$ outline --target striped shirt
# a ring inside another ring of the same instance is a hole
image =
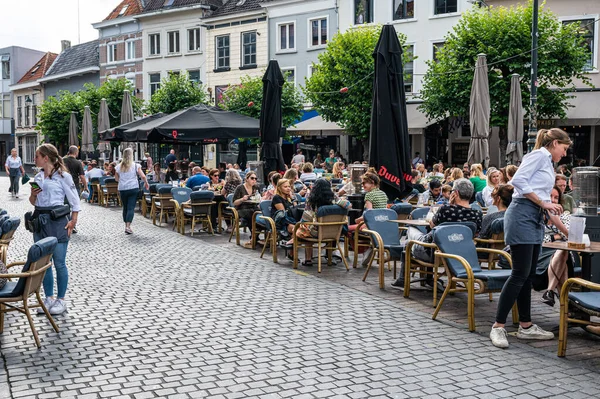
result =
[[[388,200],[387,195],[383,191],[378,188],[375,188],[369,192],[365,196],[365,202],[368,201],[372,203],[372,209],[380,209],[387,208],[387,204]]]

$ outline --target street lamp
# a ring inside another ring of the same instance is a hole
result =
[[[532,33],[531,69],[530,99],[529,122],[529,127],[527,144],[528,146],[528,152],[532,152],[536,141],[537,131],[537,89],[538,81],[537,77],[538,73],[538,18],[539,3],[538,0],[533,0],[533,10]]]

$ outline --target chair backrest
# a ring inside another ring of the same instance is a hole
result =
[[[204,186],[200,185],[196,185],[198,186],[193,186],[192,191],[194,191],[194,192],[202,190],[202,187]]]
[[[232,193],[233,194],[229,194],[227,195],[227,199],[229,206],[230,207],[234,207],[233,202],[233,198],[234,194]]]
[[[214,191],[194,191],[190,193],[190,197],[192,210],[192,214],[197,215],[201,214],[204,215],[210,213],[211,208],[214,197]]]
[[[107,176],[102,176],[98,178],[99,180],[100,185],[103,186],[108,178],[112,178],[114,179],[113,177]]]
[[[332,178],[331,180],[331,184],[333,185],[338,184],[340,184],[344,181],[340,178]]]
[[[491,229],[491,233],[494,234],[503,234],[504,232],[504,218],[498,218],[493,221],[490,227]]]
[[[115,178],[113,177],[108,177],[104,179],[104,184],[108,186],[109,185],[118,185]]]
[[[481,206],[478,202],[473,202],[475,203],[471,203],[470,206],[473,209],[480,210],[478,211],[483,211],[482,207]]]
[[[317,211],[316,215],[318,223],[331,223],[347,221],[348,209],[335,205],[327,205],[325,206],[321,206]],[[318,226],[318,238],[322,240],[327,239],[332,239],[339,240],[343,225],[326,226]]]
[[[170,191],[169,190],[173,188],[173,185],[171,184],[161,183],[157,183],[155,186],[155,192],[151,191],[151,193],[156,194],[158,194],[158,190],[162,188],[167,188],[170,193]]]
[[[430,209],[429,207],[420,207],[422,208],[417,208],[413,210],[410,214],[411,215],[411,219],[416,220],[425,217],[428,213]]]
[[[7,210],[3,209],[1,210],[0,211],[0,216],[3,216],[8,214]]]
[[[184,188],[173,188],[172,187],[171,192],[173,199],[174,200],[178,202],[180,204],[189,200],[192,190],[186,187],[182,187]]]
[[[90,184],[99,184],[100,182],[100,177],[92,177],[90,180]]]
[[[149,185],[149,190],[150,194],[157,194],[158,190],[159,183],[153,183]]]
[[[476,223],[468,221],[463,221],[457,222],[459,221],[455,222],[444,222],[435,227],[435,229],[439,228],[441,226],[458,225],[462,225],[468,227],[471,231],[474,237],[477,233],[477,227]]]
[[[48,237],[34,243],[29,249],[26,262],[22,269],[22,272],[34,272],[46,265],[50,260],[55,248],[58,243],[56,237]],[[44,273],[41,273],[36,276],[25,278],[20,278],[14,288],[10,296],[20,296],[22,295],[26,297],[37,290],[40,286],[44,277]]]
[[[490,214],[495,213],[499,211],[496,205],[491,205],[487,207],[487,213],[485,214]]]
[[[479,203],[482,207],[485,206],[485,202],[483,198],[482,192],[476,192],[475,194],[475,198],[478,204]]]
[[[394,220],[398,217],[396,211],[392,209],[387,209],[372,209],[366,210],[363,214],[364,221],[368,229],[375,231],[380,235],[385,245],[399,245],[400,237],[398,225],[395,223],[389,221]]]
[[[479,262],[475,245],[473,241],[473,234],[471,228],[465,225],[451,224],[452,225],[437,226],[434,230],[433,236],[434,242],[438,247],[440,251],[447,254],[451,254],[463,257],[471,267],[474,273],[482,270]],[[454,259],[447,259],[446,257],[445,261],[451,271],[455,275],[459,275],[465,272],[465,269],[461,262]]]
[[[407,219],[410,215],[412,212],[412,205],[409,203],[397,203],[392,205],[390,209],[394,210],[397,214],[398,219]]]
[[[0,240],[10,240],[19,226],[21,222],[20,218],[16,217],[8,217],[4,221],[0,227]]]
[[[260,212],[261,211],[263,216],[268,217],[272,217],[271,211],[272,201],[270,200],[264,200],[259,203]]]
[[[166,185],[158,188],[158,195],[161,196],[169,196],[171,195],[171,191],[174,187],[170,185]]]
[[[10,218],[9,215],[5,214],[4,214],[0,216],[0,229],[1,227],[5,221],[9,219]]]

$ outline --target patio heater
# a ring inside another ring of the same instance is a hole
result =
[[[353,189],[353,193],[348,195],[348,200],[352,205],[352,211],[350,214],[350,223],[354,225],[354,219],[359,216],[364,208],[364,199],[365,195],[362,191],[362,176],[366,173],[368,169],[368,165],[358,164],[351,164],[347,166],[348,170],[349,177],[352,184]]]

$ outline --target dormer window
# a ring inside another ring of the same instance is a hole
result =
[[[120,16],[124,15],[127,9],[128,9],[128,5],[127,5],[123,6],[123,7],[120,12],[119,15]]]

